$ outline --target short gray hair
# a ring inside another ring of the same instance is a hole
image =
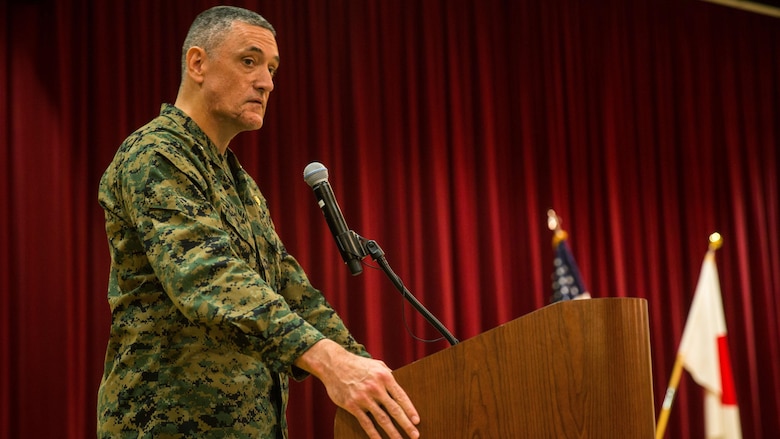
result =
[[[230,6],[216,6],[201,13],[196,17],[189,29],[182,48],[182,57],[181,61],[182,77],[186,76],[186,53],[191,47],[198,46],[208,52],[218,46],[224,38],[226,32],[235,21],[267,29],[276,37],[276,32],[272,25],[258,13],[242,8]]]

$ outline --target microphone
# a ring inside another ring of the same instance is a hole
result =
[[[346,223],[328,180],[328,170],[324,165],[318,162],[312,162],[305,167],[303,174],[305,182],[312,188],[318,203],[321,209],[343,259],[353,276],[359,275],[363,272],[361,260],[367,255],[358,235],[347,227]]]

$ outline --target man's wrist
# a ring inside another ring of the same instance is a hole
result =
[[[348,352],[339,344],[329,339],[322,339],[314,344],[295,360],[295,366],[310,373],[320,379],[328,374],[333,364],[336,357]]]

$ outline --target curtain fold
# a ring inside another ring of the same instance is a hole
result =
[[[13,325],[11,318],[12,314],[11,280],[9,274],[12,268],[13,252],[11,229],[9,217],[11,202],[9,194],[11,189],[12,158],[9,146],[11,141],[9,132],[11,99],[9,95],[9,73],[11,54],[10,31],[8,21],[10,6],[4,2],[0,7],[0,67],[0,119],[0,166],[2,170],[0,180],[0,193],[6,194],[0,197],[0,210],[3,214],[0,220],[0,275],[0,401],[4,408],[0,410],[0,437],[11,437],[12,421],[12,411],[7,408],[15,396],[11,388],[13,371],[11,366],[17,350],[15,340],[11,337]]]
[[[717,258],[744,437],[780,437],[780,280],[780,194],[778,144],[780,121],[780,27],[777,19],[697,1],[613,0],[590,5],[576,0],[459,0],[453,1],[239,0],[228,2],[261,12],[276,27],[282,62],[263,130],[239,135],[231,146],[265,194],[280,236],[359,339],[394,369],[448,347],[445,341],[422,343],[413,338],[435,339],[439,336],[402,298],[380,271],[368,267],[360,277],[349,276],[301,171],[311,160],[324,163],[349,226],[364,237],[376,240],[407,287],[462,341],[546,305],[551,295],[552,235],[546,226],[546,210],[553,207],[563,219],[573,253],[593,297],[640,297],[648,300],[656,407],[660,408],[711,231],[719,231],[726,241]],[[161,103],[174,101],[179,82],[181,44],[192,18],[218,1],[154,0],[16,0],[0,5],[0,208],[0,437],[93,437],[96,393],[102,370],[110,317],[105,294],[109,262],[102,213],[96,201],[98,180],[124,137],[158,114]],[[335,410],[319,382],[293,383],[289,418],[292,438],[330,438]],[[667,437],[704,437],[701,390],[685,375],[670,418]]]

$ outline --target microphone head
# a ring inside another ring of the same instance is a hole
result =
[[[328,181],[328,171],[326,167],[321,163],[317,162],[312,162],[306,166],[304,170],[303,175],[305,181],[312,189],[315,185],[324,181]]]

